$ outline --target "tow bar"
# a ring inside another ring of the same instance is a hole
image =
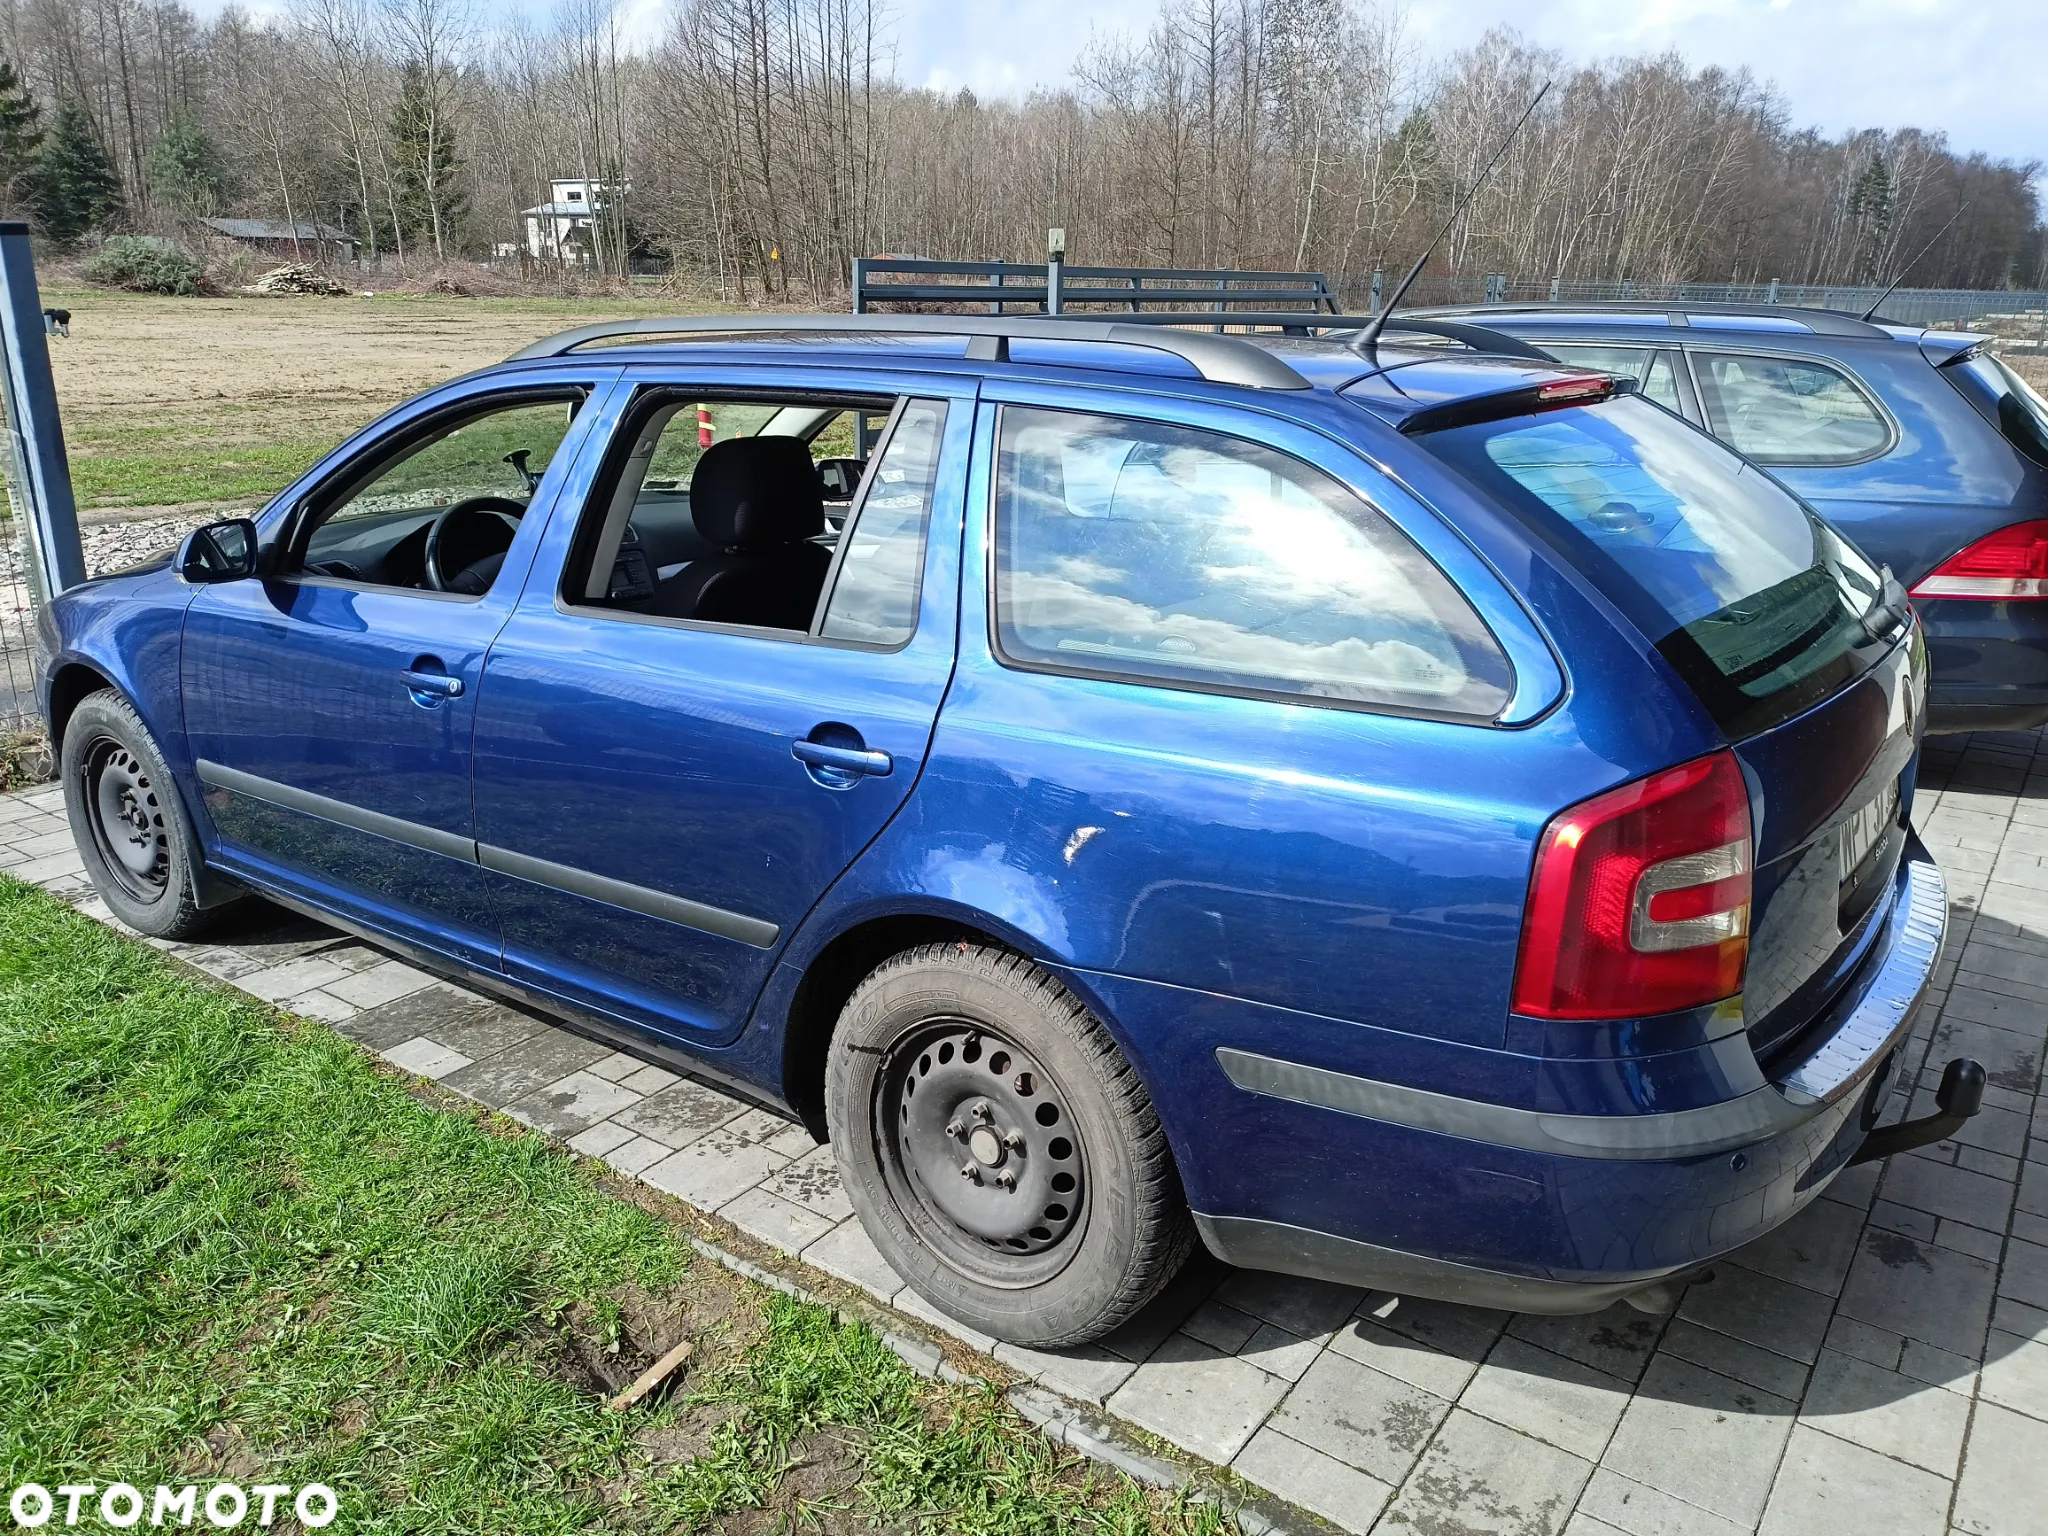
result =
[[[1937,1114],[1873,1130],[1844,1166],[1853,1166],[1947,1139],[1980,1110],[1986,1079],[1985,1068],[1971,1057],[1954,1058],[1946,1065],[1936,1094]]]

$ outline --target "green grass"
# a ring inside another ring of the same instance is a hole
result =
[[[1145,1493],[1056,1451],[986,1392],[920,1382],[866,1329],[699,1265],[673,1226],[600,1188],[591,1167],[478,1111],[427,1104],[335,1035],[208,984],[27,887],[0,877],[0,1482],[327,1482],[342,1496],[337,1531],[527,1533],[865,1527],[972,1532],[1212,1531],[1215,1511]],[[700,1348],[685,1388],[615,1416],[570,1362],[570,1335],[616,1349],[627,1305],[679,1308]]]
[[[86,507],[156,506],[215,501],[255,501],[267,498],[299,476],[339,441],[226,444],[187,432],[155,452],[101,453],[75,450],[69,462],[78,503]]]

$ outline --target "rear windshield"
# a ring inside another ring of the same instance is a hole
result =
[[[2039,465],[2048,466],[2048,402],[2003,361],[1987,352],[1972,351],[1959,361],[1944,365],[1941,371],[1996,424],[2003,435],[2021,453]]]
[[[1602,404],[1479,423],[1425,435],[1418,440],[1516,513],[1542,538],[1565,555],[1638,624],[1731,735],[1748,735],[1804,709],[1868,667],[1882,651],[1873,638],[1895,626],[1885,609],[1885,583],[1865,558],[1777,484],[1704,433],[1639,399],[1623,395]]]

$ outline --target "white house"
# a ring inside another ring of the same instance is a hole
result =
[[[630,185],[585,178],[551,179],[549,201],[522,211],[526,233],[526,254],[532,258],[586,264],[592,260],[593,240],[592,228],[597,211],[608,199],[625,197]]]

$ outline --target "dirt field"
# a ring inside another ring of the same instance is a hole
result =
[[[435,382],[493,362],[540,336],[604,317],[700,311],[704,304],[686,297],[624,301],[413,297],[186,300],[77,289],[45,295],[72,311],[71,336],[52,340],[52,358],[79,502],[88,511],[112,512],[258,502],[354,428]]]

